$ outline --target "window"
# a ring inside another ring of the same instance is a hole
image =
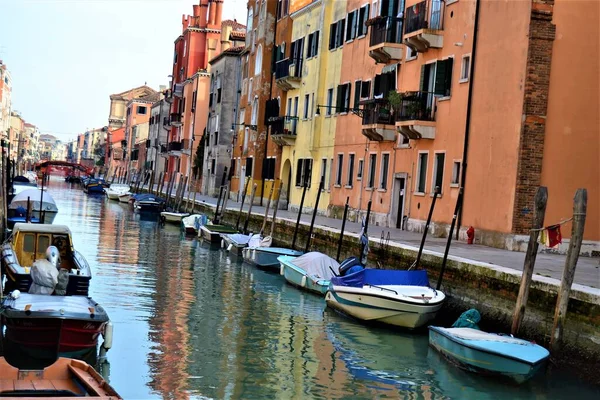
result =
[[[246,177],[250,177],[252,176],[253,164],[253,159],[252,157],[248,157],[246,160],[246,166],[245,175]]]
[[[278,19],[280,19],[288,15],[289,5],[289,0],[279,0],[278,15]]]
[[[216,162],[215,158],[214,160],[213,158],[211,161],[211,167],[210,172],[213,176],[215,174]]]
[[[361,93],[362,81],[358,80],[359,81],[355,81],[354,103],[354,108],[359,108],[359,104],[360,98]]]
[[[367,188],[372,188],[374,187],[375,179],[375,175],[376,161],[377,155],[375,154],[370,154],[369,171],[368,181],[367,184]]]
[[[410,47],[408,46],[404,47],[407,49],[406,52],[406,60],[412,60],[416,58],[418,54],[418,52],[417,52]]]
[[[449,58],[447,59],[428,64],[422,66],[421,75],[421,87],[422,91],[430,92],[434,92],[435,95],[444,96],[450,96],[451,92],[451,81],[453,65],[453,58]]]
[[[350,104],[350,98],[351,84],[347,82],[346,84],[338,85],[337,92],[336,107],[336,111],[341,113],[348,112]]]
[[[445,157],[445,153],[435,153],[435,157],[433,177],[432,186],[432,194],[437,186],[440,188],[440,195],[442,192],[443,175],[444,169]]]
[[[258,101],[258,97],[255,97],[252,103],[251,126],[252,125],[257,125],[258,123],[258,114],[259,108]]]
[[[363,81],[361,84],[360,98],[363,99],[369,99],[371,94],[370,92],[371,86],[371,81]]]
[[[35,250],[35,235],[31,234],[26,234],[24,238],[23,251],[29,253],[33,253]]]
[[[461,73],[459,82],[466,82],[469,80],[470,68],[470,55],[464,55],[462,58],[461,69]]]
[[[374,84],[373,93],[374,98],[387,98],[388,92],[396,90],[396,71],[394,68],[392,71],[380,74],[375,76]]]
[[[249,79],[248,90],[248,101],[250,101],[252,96],[253,82],[253,78],[251,78]]]
[[[452,178],[451,182],[451,186],[458,186],[460,181],[461,161],[453,161]]]
[[[256,53],[255,62],[254,75],[258,75],[261,73],[262,69],[262,46],[263,45],[259,44]]]
[[[336,183],[334,183],[338,186],[341,186],[343,169],[343,154],[338,154],[338,158],[336,178]]]
[[[387,189],[388,174],[389,166],[389,154],[383,154],[382,157],[381,167],[380,174],[380,181],[379,188],[383,190]]]
[[[302,73],[304,46],[304,38],[301,38],[292,42],[290,50],[291,64],[295,65],[293,76],[296,77],[301,77]]]
[[[309,115],[310,102],[310,98],[309,94],[305,94],[304,109],[303,119],[308,119]]]
[[[220,103],[221,101],[221,96],[222,92],[221,85],[221,77],[219,76],[216,81],[217,99],[217,103]],[[194,103],[196,102],[193,99]]]
[[[372,2],[371,17],[372,18],[379,16],[379,7],[378,2],[379,1],[375,0]]]
[[[328,116],[332,115],[333,96],[333,88],[329,88],[327,92],[327,106],[326,115]]]
[[[357,37],[361,37],[366,35],[367,33],[367,27],[366,22],[369,18],[369,4],[367,4],[360,8],[358,18],[358,22]]]
[[[275,174],[276,158],[268,158],[265,160],[265,164],[264,179],[267,180],[271,180],[275,179]]]
[[[215,131],[214,136],[214,146],[217,146],[219,144],[218,141],[218,135],[219,137],[218,131]]]
[[[289,98],[287,100],[287,111],[286,115],[289,117],[290,116],[292,116],[292,100],[293,99]]]
[[[345,19],[336,22],[330,25],[330,31],[329,50],[332,50],[342,46],[344,39]]]
[[[237,176],[236,162],[236,158],[232,158],[230,163],[230,167],[229,174],[230,178],[234,176]]]
[[[296,176],[296,186],[301,187],[305,185],[309,187],[311,183],[312,165],[312,159],[298,159],[297,163]]]
[[[327,159],[325,158],[323,158],[321,162],[321,173],[320,178],[324,183],[323,189],[326,190],[328,190],[329,186],[329,182],[327,178]]]
[[[416,191],[419,193],[425,193],[426,183],[427,166],[428,160],[428,153],[419,153],[418,163],[418,167],[417,184]]]
[[[276,46],[275,55],[275,62],[277,62],[283,60],[285,57],[285,45],[286,43],[285,42],[278,46]]]
[[[249,135],[249,128],[245,128],[244,135],[243,146],[243,150],[245,153],[248,149]]]
[[[359,159],[358,164],[357,176],[357,180],[362,180],[364,164],[364,160],[363,159]]]
[[[353,11],[347,14],[346,23],[346,42],[352,41],[357,35],[358,15],[358,10]]]
[[[146,113],[147,108],[144,106],[137,106],[137,114],[145,115]]]
[[[347,186],[352,186],[353,177],[354,171],[354,166],[355,154],[349,154],[348,174],[347,181]]]
[[[315,56],[318,54],[319,36],[319,30],[308,35],[307,55],[307,59]]]

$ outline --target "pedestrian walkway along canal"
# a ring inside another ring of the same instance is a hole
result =
[[[229,258],[225,252],[209,248],[193,238],[185,238],[176,226],[160,226],[157,219],[140,217],[125,204],[110,201],[101,196],[88,196],[76,185],[71,186],[54,178],[48,189],[58,204],[59,212],[54,224],[66,224],[72,230],[76,248],[85,256],[93,270],[90,293],[107,311],[114,324],[114,343],[101,372],[125,399],[163,398],[168,399],[215,398],[271,399],[338,398],[366,399],[381,398],[443,398],[468,399],[567,398],[576,391],[578,399],[597,398],[599,391],[561,373],[543,373],[524,385],[515,386],[462,371],[449,364],[428,346],[426,331],[415,333],[363,326],[325,308],[325,299],[301,292],[286,284],[282,277],[257,270]]]

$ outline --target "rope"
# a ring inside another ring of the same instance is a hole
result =
[[[558,224],[550,225],[549,226],[537,229],[530,229],[530,232],[534,232],[541,231],[545,230],[552,226],[558,225],[562,225],[573,220],[573,217],[570,218],[565,220],[561,220]],[[577,213],[573,215],[586,215],[584,214]]]

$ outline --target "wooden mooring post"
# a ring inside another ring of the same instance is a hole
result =
[[[550,344],[550,350],[554,353],[560,350],[570,294],[583,238],[586,217],[587,203],[587,190],[579,188],[576,193],[574,199],[572,230],[560,289],[558,293]]]
[[[539,245],[537,240],[544,222],[546,208],[548,197],[548,192],[546,187],[540,186],[537,191],[534,200],[534,211],[532,228],[530,232],[529,240],[525,258],[521,282],[514,313],[511,331],[511,335],[517,335],[521,324],[524,318],[526,308],[528,299],[529,289],[531,282],[535,263]]]

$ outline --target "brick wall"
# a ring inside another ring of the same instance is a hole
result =
[[[552,17],[554,0],[533,0],[531,13],[525,87],[523,114],[524,119],[521,131],[515,198],[513,216],[512,231],[519,234],[527,233],[532,223],[534,197],[541,180],[547,107],[548,101],[553,42],[555,37],[555,26],[552,22]]]

